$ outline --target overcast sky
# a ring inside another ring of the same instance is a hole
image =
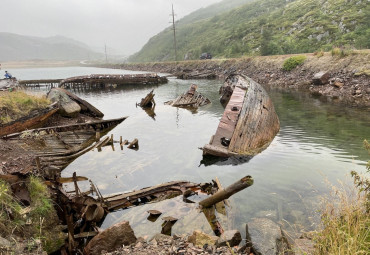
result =
[[[7,32],[19,34],[45,37],[59,35],[69,37],[83,42],[89,45],[104,48],[104,44],[118,50],[123,53],[131,54],[139,50],[147,42],[149,38],[155,35],[170,25],[171,15],[171,4],[173,3],[177,20],[200,8],[205,7],[213,3],[219,2],[222,0],[1,0],[0,27],[0,32]]]

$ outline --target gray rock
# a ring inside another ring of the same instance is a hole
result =
[[[246,226],[247,243],[252,243],[253,248],[258,254],[269,255],[282,254],[289,249],[289,245],[280,228],[281,227],[271,220],[266,218],[256,218],[249,222]]]
[[[48,94],[47,97],[49,99],[53,102],[58,102],[59,109],[59,113],[63,116],[68,117],[75,117],[80,113],[81,109],[80,105],[74,101],[66,94],[63,91],[55,89],[51,89]]]
[[[4,247],[9,248],[12,246],[11,242],[4,238],[0,236],[0,247]]]
[[[328,83],[329,81],[330,76],[328,72],[324,71],[320,71],[320,72],[315,74],[312,80],[313,82],[313,84],[318,85],[323,85]]]
[[[227,230],[219,237],[216,243],[216,246],[219,247],[223,246],[227,246],[227,241],[231,247],[239,245],[239,244],[241,241],[242,240],[240,232],[237,230]]]
[[[116,250],[117,248],[135,243],[137,239],[136,238],[132,229],[128,221],[123,221],[112,226],[108,228],[94,237],[87,245],[84,250],[84,254],[91,255],[96,255],[100,254],[104,251],[110,252]]]

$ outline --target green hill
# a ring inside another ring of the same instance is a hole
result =
[[[177,60],[183,60],[186,53],[190,59],[198,59],[201,52],[209,52],[215,57],[238,57],[244,55],[265,55],[313,52],[321,49],[329,50],[334,46],[347,46],[360,48],[370,48],[370,6],[367,0],[256,0],[231,10],[210,16],[204,19],[186,17],[178,22],[177,31]],[[129,60],[133,62],[161,61],[174,60],[173,33],[170,27],[163,31],[149,40],[140,51],[132,56]],[[198,17],[191,13],[190,17]]]

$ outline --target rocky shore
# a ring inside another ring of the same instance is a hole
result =
[[[325,53],[321,56],[316,54],[301,54],[306,56],[304,63],[289,71],[284,71],[282,67],[285,60],[292,56],[288,55],[250,57],[220,60],[219,59],[190,61],[172,62],[143,63],[133,64],[105,65],[105,67],[133,70],[169,73],[181,78],[193,79],[206,78],[216,78],[223,79],[232,73],[240,73],[248,76],[267,88],[273,88],[291,90],[300,90],[308,93],[323,100],[342,105],[353,107],[370,109],[370,50],[354,52],[346,56],[334,56],[330,53]],[[326,75],[320,83],[314,82],[314,76],[321,72]]]

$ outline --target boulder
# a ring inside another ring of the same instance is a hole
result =
[[[134,232],[130,226],[128,221],[123,221],[112,226],[108,228],[94,237],[87,245],[84,250],[84,254],[89,255],[97,255],[102,254],[102,251],[110,252],[115,250],[125,245],[129,245],[135,243],[137,239],[134,234]]]
[[[247,243],[252,245],[257,254],[272,255],[279,254],[283,254],[289,249],[289,245],[285,237],[282,233],[280,226],[271,220],[266,218],[256,218],[249,222],[246,226],[246,231]]]
[[[48,94],[47,97],[49,99],[53,102],[58,102],[59,109],[59,113],[63,116],[72,118],[77,116],[81,110],[81,108],[79,104],[74,101],[65,93],[61,90],[55,89],[51,89]]]
[[[320,72],[315,74],[312,80],[313,82],[313,84],[318,85],[323,85],[328,83],[329,81],[330,76],[329,72],[324,71],[320,71]]]
[[[219,247],[223,246],[227,246],[227,241],[231,247],[239,245],[239,244],[242,240],[240,232],[237,230],[228,230],[221,234],[216,243],[216,246]]]
[[[189,242],[195,245],[195,246],[202,247],[206,244],[211,245],[215,245],[215,244],[218,239],[218,237],[208,235],[198,230],[195,230],[192,235],[188,237],[188,242]]]

